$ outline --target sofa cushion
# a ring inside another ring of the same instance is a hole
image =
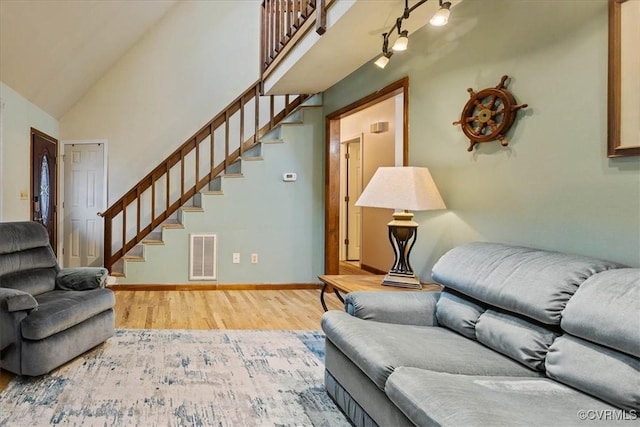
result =
[[[13,312],[27,310],[32,310],[37,308],[38,304],[34,297],[30,294],[16,289],[0,288],[0,300],[4,300],[6,303],[6,310],[9,312]]]
[[[33,222],[8,222],[6,223],[0,223],[0,254],[6,254],[23,251],[29,249],[39,247],[49,247],[49,239],[47,231],[41,224]]]
[[[83,267],[79,268],[66,268],[59,271],[55,279],[57,289],[68,290],[75,290],[79,291],[104,287],[104,285],[108,275],[108,270],[104,268],[94,267]]]
[[[550,348],[545,362],[547,375],[551,378],[597,397],[623,409],[640,411],[640,360],[632,356],[565,334],[554,341]]]
[[[58,270],[57,261],[53,252],[49,246],[28,249],[18,252],[3,254],[0,258],[0,276],[17,272],[27,271],[32,269],[53,268]]]
[[[24,319],[21,325],[23,339],[38,340],[48,337],[78,324],[100,313],[113,307],[115,303],[115,298],[113,292],[107,289],[97,289],[85,291],[53,291],[36,296],[40,308]]]
[[[446,327],[455,331],[470,339],[476,339],[476,333],[475,329],[477,320],[485,310],[482,306],[468,299],[446,290],[442,292],[437,304],[436,316],[439,325]]]
[[[568,303],[562,314],[561,328],[572,335],[639,357],[640,356],[640,268],[627,268],[602,272],[591,277],[583,283]]]
[[[395,292],[387,291],[382,294],[377,291],[355,291],[347,294],[344,301],[345,311],[355,317],[367,320],[379,322],[425,326],[437,326],[436,311],[436,305],[440,296],[441,292]]]
[[[560,334],[551,330],[518,317],[488,309],[478,319],[475,330],[478,341],[497,351],[514,359],[533,369],[544,371],[544,361],[549,347]]]
[[[391,374],[385,388],[387,395],[415,425],[462,426],[503,426],[507,427],[528,426],[584,426],[587,418],[592,419],[599,414],[603,417],[610,413],[612,417],[627,418],[622,420],[612,419],[602,424],[609,425],[629,425],[629,420],[637,419],[634,414],[625,414],[610,405],[551,380],[542,378],[525,378],[498,376],[493,377],[466,375],[458,375],[411,368],[399,367]]]
[[[478,300],[518,314],[530,317],[542,323],[556,325],[560,323],[561,313],[570,297],[574,294],[579,285],[589,277],[601,271],[621,267],[616,263],[580,256],[494,243],[474,242],[454,248],[441,257],[433,268],[433,279],[446,286]]]
[[[445,328],[437,327],[390,324],[369,321],[356,318],[344,312],[330,311],[323,315],[322,326],[327,338],[371,379],[382,390],[388,377],[399,366],[417,367],[437,371],[475,375],[540,376],[538,373],[490,349],[475,341],[466,338]]]
[[[114,335],[114,310],[106,310],[66,330],[42,340],[23,340],[21,344],[22,351],[21,368],[21,375],[37,376],[45,374],[87,351]],[[81,421],[81,425],[95,425],[90,418],[85,418],[86,424]],[[50,425],[58,425],[62,424],[52,420]],[[120,420],[112,424],[123,425]],[[52,397],[56,399],[58,395],[56,391]]]
[[[0,287],[20,290],[35,296],[55,289],[55,278],[58,271],[54,268],[49,267],[47,268],[41,268],[18,271],[13,273],[0,276]]]

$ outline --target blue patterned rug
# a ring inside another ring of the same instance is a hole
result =
[[[117,330],[116,335],[103,344],[48,375],[35,378],[15,377],[0,395],[0,426],[41,426],[50,425],[85,426],[349,426],[348,421],[327,395],[323,383],[324,334],[317,331],[179,330]]]

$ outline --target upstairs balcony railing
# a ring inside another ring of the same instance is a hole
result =
[[[244,152],[260,144],[260,139],[300,105],[309,95],[280,95],[260,96],[261,82],[256,82],[171,154],[100,215],[104,217],[104,265],[110,272],[115,263],[123,257],[149,234],[166,221],[182,206],[217,177],[225,173],[230,165],[242,157]]]
[[[310,30],[314,22],[317,34],[323,35],[326,30],[326,12],[328,8],[335,0],[264,0],[262,6],[262,35],[261,58],[262,72],[264,73],[273,65],[283,57],[296,40]]]

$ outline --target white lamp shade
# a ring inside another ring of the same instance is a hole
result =
[[[407,50],[408,46],[408,37],[404,32],[395,42],[392,48],[395,51],[403,51]]]
[[[433,16],[430,21],[429,21],[432,26],[443,26],[447,24],[450,15],[450,11],[449,8],[444,8],[439,9]]]
[[[385,55],[383,55],[376,60],[374,64],[379,67],[383,69],[384,69],[389,62],[389,57]]]
[[[415,211],[447,209],[428,169],[419,167],[379,167],[357,201],[356,206],[384,208]]]

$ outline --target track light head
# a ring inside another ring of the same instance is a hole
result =
[[[440,0],[440,8],[433,16],[430,20],[430,24],[434,26],[443,26],[447,24],[450,15],[450,11],[451,3],[448,1],[444,2]]]
[[[399,51],[403,51],[407,50],[408,44],[408,32],[407,30],[403,30],[398,38],[395,42],[392,48],[392,50],[397,52]]]
[[[385,52],[373,63],[377,66],[382,69],[386,67],[390,60],[391,55],[392,57],[393,52]]]

